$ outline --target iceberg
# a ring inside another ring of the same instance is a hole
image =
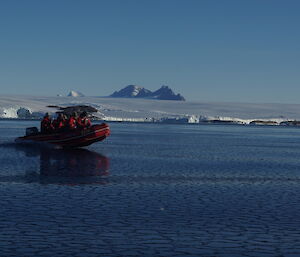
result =
[[[1,118],[18,118],[17,111],[17,109],[12,107],[7,107],[9,108],[3,107],[5,108],[1,108],[0,115]]]

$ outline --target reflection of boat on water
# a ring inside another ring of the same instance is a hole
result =
[[[14,178],[18,181],[25,181],[27,183],[39,182],[45,184],[63,184],[67,185],[86,184],[106,184],[109,173],[109,159],[105,156],[96,152],[90,151],[86,149],[57,149],[43,145],[35,144],[14,144],[14,149],[24,152],[26,158],[38,158],[36,169],[32,169],[32,164],[29,170],[25,165],[23,169],[26,174],[25,176],[18,175]],[[11,181],[12,177],[7,179]]]
[[[99,176],[104,176],[108,175],[109,163],[108,158],[95,152],[83,149],[55,149],[43,148],[40,152],[40,174],[44,176],[76,177]]]

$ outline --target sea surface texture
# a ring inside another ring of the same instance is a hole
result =
[[[19,121],[0,121],[0,256],[75,256],[82,257],[105,256],[175,256],[235,257],[239,256],[280,257],[300,257],[300,128],[218,125],[168,125],[111,123],[111,136],[104,141],[83,149],[65,150],[38,145],[20,145],[14,143],[14,138],[23,135],[25,127],[36,126],[39,122]]]

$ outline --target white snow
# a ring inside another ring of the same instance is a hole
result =
[[[289,120],[300,120],[300,104],[261,104],[239,103],[213,103],[174,101],[146,99],[113,98],[105,97],[65,97],[61,96],[57,97],[18,96],[2,96],[0,98],[0,118],[33,118],[42,117],[45,112],[55,113],[56,109],[47,108],[46,105],[54,105],[65,106],[81,104],[82,105],[91,105],[99,110],[96,116],[102,119],[108,120],[127,121],[158,121],[175,120],[176,122],[191,123],[198,123],[199,121],[216,120],[229,120],[242,123],[248,123],[254,120],[259,120],[268,121],[270,120],[279,122]]]
[[[132,96],[136,96],[141,90],[143,88],[136,86],[134,86],[134,89],[132,93]]]
[[[12,107],[7,107],[9,108],[4,107],[0,109],[0,117],[5,118],[18,118],[17,111],[17,109]]]
[[[85,95],[80,92],[71,90],[68,95],[70,97],[82,97]]]

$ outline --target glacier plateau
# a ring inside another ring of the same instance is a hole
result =
[[[197,123],[200,121],[216,120],[225,121],[234,121],[238,123],[248,123],[254,120],[271,120],[279,122],[289,120],[300,120],[300,104],[242,103],[209,102],[170,101],[167,100],[163,101],[148,99],[133,99],[105,97],[78,97],[74,98],[66,97],[44,97],[32,96],[2,95],[0,98],[0,118],[41,118],[46,111],[54,115],[56,110],[45,106],[52,105],[64,106],[79,105],[90,105],[98,109],[97,118],[109,121],[129,121],[150,122],[161,121],[171,119],[176,120],[185,119],[187,123]]]

